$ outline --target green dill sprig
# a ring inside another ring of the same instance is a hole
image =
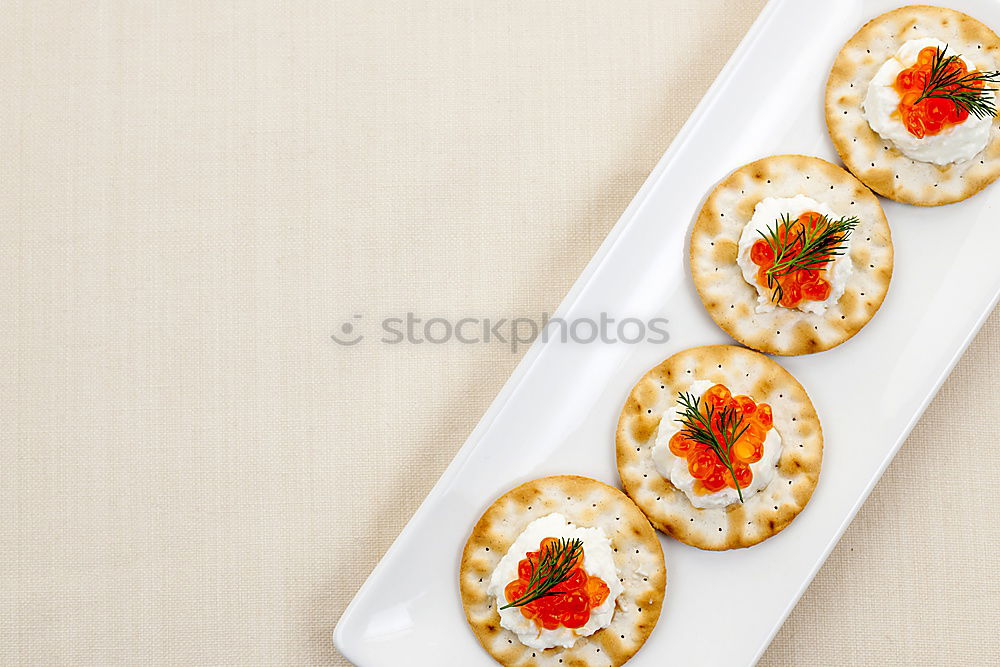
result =
[[[776,262],[766,271],[767,287],[773,290],[772,301],[780,302],[783,297],[783,289],[778,279],[801,270],[820,270],[836,257],[845,254],[852,231],[861,221],[856,217],[843,217],[833,222],[825,214],[813,225],[806,224],[800,225],[798,231],[792,231],[797,222],[792,220],[788,214],[782,214],[773,229],[769,226],[763,231],[758,232],[771,249]],[[795,253],[791,250],[800,241],[800,247]]]
[[[947,44],[943,49],[939,47],[935,49],[935,53],[931,63],[930,73],[920,97],[916,100],[915,104],[930,98],[947,99],[977,118],[986,118],[996,116],[997,109],[993,93],[996,89],[984,84],[1000,82],[1000,71],[976,71],[962,73],[960,69],[950,67],[959,61],[960,55],[947,55]]]
[[[583,550],[583,541],[578,538],[561,538],[555,543],[550,543],[544,547],[539,555],[539,560],[533,571],[524,594],[516,600],[510,602],[499,609],[522,606],[541,598],[558,595],[561,591],[553,591],[555,587],[567,580]]]
[[[732,475],[740,501],[743,502],[742,490],[737,479],[729,454],[730,448],[748,429],[750,425],[742,426],[744,417],[728,406],[717,412],[713,406],[708,406],[707,414],[702,414],[699,409],[700,399],[687,392],[679,393],[678,401],[682,409],[681,414],[676,420],[682,423],[681,432],[683,436],[710,447]],[[723,442],[719,442],[711,426],[715,414],[719,415],[718,420]]]

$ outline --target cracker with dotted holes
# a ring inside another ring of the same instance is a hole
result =
[[[826,94],[826,120],[830,135],[845,165],[869,187],[890,199],[919,206],[936,206],[961,201],[977,193],[1000,176],[1000,121],[994,119],[988,144],[981,152],[968,160],[944,166],[910,159],[872,130],[862,112],[862,106],[871,80],[884,63],[908,40],[933,36],[949,45],[948,54],[963,56],[983,71],[1000,69],[1000,40],[990,28],[973,18],[957,11],[932,6],[908,6],[884,14],[868,22],[849,40],[838,54],[828,79]]]
[[[742,347],[718,345],[693,348],[677,353],[645,374],[631,391],[620,416],[616,438],[618,468],[625,490],[658,529],[686,544],[708,550],[725,550],[752,546],[780,532],[804,509],[816,487],[822,462],[823,440],[821,425],[807,393],[794,377],[767,357]],[[783,442],[775,476],[769,484],[744,502],[721,508],[700,509],[693,506],[685,494],[657,472],[651,455],[660,421],[664,412],[675,405],[679,393],[688,391],[696,379],[725,384],[734,395],[748,395],[759,403],[768,403],[772,409],[774,426]]]
[[[460,590],[468,622],[485,649],[501,664],[509,666],[567,667],[611,667],[624,664],[642,647],[659,618],[666,581],[663,553],[655,531],[634,503],[621,491],[592,479],[575,476],[555,476],[533,480],[515,488],[497,499],[480,518],[467,541],[461,561]],[[502,627],[493,596],[486,594],[490,579],[500,560],[520,534],[533,520],[557,511],[579,527],[601,527],[612,542],[614,562],[624,588],[609,626],[577,641],[572,648],[533,649],[520,643],[517,635]]]
[[[893,249],[889,226],[877,197],[848,172],[822,159],[798,155],[781,155],[762,159],[736,169],[711,192],[693,226],[690,245],[690,265],[694,284],[708,312],[720,327],[739,342],[768,354],[789,356],[820,352],[839,345],[860,331],[880,307],[888,290],[893,268]],[[841,298],[821,315],[780,307],[766,313],[755,312],[758,294],[755,287],[746,282],[737,261],[739,239],[758,202],[767,197],[792,197],[801,194],[829,205],[838,216],[857,216],[860,221],[851,234],[849,256],[853,269]]]

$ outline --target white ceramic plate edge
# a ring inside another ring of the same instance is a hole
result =
[[[789,0],[770,0],[755,20],[676,136],[612,228],[554,313],[553,318],[561,317],[573,304],[597,271],[627,227],[636,216],[649,195],[653,191],[672,158],[689,139],[707,107],[711,106],[724,88],[730,74],[749,49],[778,7]],[[420,516],[426,507],[451,480],[474,450],[483,434],[496,419],[531,367],[543,347],[542,340],[536,340],[529,348],[456,455],[359,589],[338,620],[333,635],[333,642],[344,657],[354,663],[343,629],[347,624],[357,600],[363,597],[370,582],[376,578],[398,545],[409,533],[416,517]]]
[[[757,663],[805,592],[872,492],[888,466],[893,460],[929,405],[969,346],[1000,301],[1000,291],[998,291],[989,304],[979,315],[976,323],[934,384],[930,387],[919,408],[897,440],[892,446],[845,519],[838,528],[796,593],[791,599],[764,641],[757,649],[754,655],[753,664]]]
[[[665,153],[561,303],[556,313],[556,318],[572,307],[581,293],[592,280],[625,231],[640,212],[676,153],[688,142],[704,116],[706,110],[714,104],[728,82],[732,71],[744,58],[779,8],[793,0],[771,0],[758,17]],[[532,345],[446,470],[343,613],[334,632],[334,643],[344,656],[353,661],[349,638],[344,635],[344,628],[349,624],[356,601],[363,597],[371,581],[376,579],[429,504],[436,499],[460,472],[464,464],[476,449],[483,435],[502,414],[509,401],[534,364],[543,346],[540,341]],[[996,291],[943,370],[927,388],[919,406],[864,487],[844,519],[829,540],[764,640],[754,652],[754,661],[758,660],[862,506],[919,419],[1000,299],[1000,291]]]

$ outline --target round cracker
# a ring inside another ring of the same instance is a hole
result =
[[[765,158],[739,168],[722,181],[710,194],[693,226],[690,248],[690,263],[693,280],[704,305],[717,324],[739,342],[768,354],[789,356],[819,352],[839,345],[860,331],[880,307],[888,290],[893,268],[893,248],[889,226],[877,197],[848,172],[820,158],[798,155],[782,155]],[[739,238],[757,203],[767,197],[790,197],[801,194],[826,203],[840,215],[857,216],[860,221],[852,233],[849,254],[853,269],[841,299],[821,315],[779,307],[768,313],[756,313],[758,290],[745,281],[737,260]]]
[[[718,345],[692,348],[675,354],[645,374],[631,391],[620,416],[616,436],[618,468],[625,490],[658,529],[689,545],[708,550],[725,550],[752,546],[780,532],[799,514],[808,502],[818,481],[822,460],[823,442],[822,429],[816,412],[806,392],[795,378],[772,360],[758,353],[735,346]],[[661,416],[696,379],[726,384],[734,395],[745,394],[772,407],[774,425],[782,439],[782,449],[775,476],[768,485],[745,501],[725,508],[701,509],[694,507],[685,494],[658,473],[653,463],[652,452]]]
[[[656,624],[660,614],[666,581],[663,553],[655,531],[634,503],[621,491],[593,479],[576,476],[554,476],[534,480],[518,486],[497,499],[480,518],[467,541],[461,561],[460,590],[468,622],[485,649],[501,664],[511,666],[563,666],[612,667],[625,663],[639,650]],[[487,591],[492,573],[509,548],[531,521],[557,511],[579,527],[601,527],[611,540],[615,565],[624,588],[609,626],[587,637],[580,637],[572,648],[534,649],[521,644],[516,635],[501,626],[494,599]]]
[[[994,118],[989,143],[981,152],[969,160],[944,166],[913,160],[902,153],[872,130],[861,111],[870,81],[885,62],[908,40],[925,37],[935,37],[949,44],[949,53],[964,56],[980,67],[990,70],[1000,69],[1000,40],[990,28],[968,15],[949,9],[927,6],[908,6],[884,14],[868,22],[848,41],[837,56],[827,83],[825,108],[828,129],[838,152],[848,169],[875,191],[893,200],[920,206],[936,206],[961,201],[977,193],[1000,176],[1000,120]]]

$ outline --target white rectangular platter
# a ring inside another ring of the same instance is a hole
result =
[[[839,163],[824,124],[823,99],[827,73],[840,46],[868,19],[899,6],[898,0],[771,0],[561,305],[557,317],[668,318],[670,339],[666,344],[581,344],[539,341],[531,348],[459,453],[344,613],[335,631],[335,645],[350,661],[363,666],[495,664],[467,627],[458,591],[459,557],[472,525],[493,499],[519,483],[550,474],[581,474],[620,486],[614,456],[614,433],[619,411],[631,386],[642,373],[676,351],[696,345],[730,342],[704,311],[688,274],[686,239],[693,218],[710,188],[731,170],[758,157],[784,153],[813,154]],[[1000,268],[993,250],[1000,245],[1000,183],[964,203],[930,210],[882,201],[893,231],[896,261],[891,288],[882,309],[861,333],[840,347],[818,355],[780,360],[810,392],[823,424],[826,447],[820,483],[808,507],[782,534],[753,548],[721,553],[702,552],[663,537],[668,579],[663,615],[648,642],[629,665],[748,665],[758,659],[1000,296]],[[754,612],[727,626],[727,641],[719,643],[711,625],[703,622],[718,589],[729,599],[752,600]],[[1000,4],[994,0],[953,0],[948,4],[996,28],[1000,25]]]

